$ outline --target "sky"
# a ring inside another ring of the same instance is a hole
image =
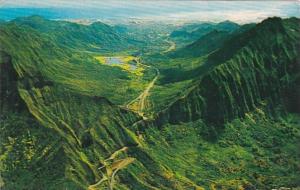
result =
[[[166,1],[152,0],[103,1],[89,0],[76,1],[78,2],[63,0],[0,0],[0,19],[8,20],[20,16],[27,16],[31,14],[36,14],[50,18],[57,19],[92,19],[124,19],[133,18],[159,20],[187,20],[210,21],[220,21],[229,20],[240,23],[257,22],[271,16],[289,17],[293,16],[300,17],[300,0],[290,1],[193,1],[183,0],[179,1],[173,0]]]

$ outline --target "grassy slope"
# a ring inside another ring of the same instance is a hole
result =
[[[229,32],[215,30],[203,36],[196,41],[189,45],[173,52],[171,54],[172,57],[190,57],[188,56],[195,57],[199,57],[207,54],[217,49],[223,44],[225,40],[229,38],[230,34]]]

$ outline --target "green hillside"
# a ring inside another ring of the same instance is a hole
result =
[[[227,21],[223,21],[225,22],[215,23],[198,23],[186,24],[181,27],[180,28],[175,30],[170,34],[170,38],[175,41],[179,44],[181,44],[185,45],[191,43],[204,36],[216,30],[230,33],[235,31],[239,29],[240,27],[241,26],[233,22]]]
[[[6,23],[1,23],[0,32],[0,95],[1,99],[0,156],[0,188],[7,190],[35,189],[63,190],[67,189],[78,190],[88,189],[93,190],[111,189],[126,190],[239,190],[293,188],[300,188],[299,155],[300,124],[299,107],[299,74],[300,22],[298,18],[269,18],[256,25],[239,26],[228,21],[217,25],[226,29],[215,31],[216,24],[212,25],[211,30],[191,44],[173,52],[160,52],[170,39],[166,34],[171,29],[162,27],[152,38],[143,36],[147,31],[142,29],[137,32],[118,27],[113,27],[99,22],[87,26],[63,21],[52,21],[36,16],[17,19]],[[124,69],[116,62],[113,66],[101,61],[107,57],[128,59],[129,66],[142,68],[137,76],[130,68]],[[187,30],[189,34],[201,29],[194,26]],[[133,110],[133,105],[144,108]]]
[[[224,41],[230,37],[230,35],[228,32],[215,30],[203,36],[199,39],[191,44],[176,51],[171,53],[172,58],[173,57],[187,57],[185,56],[200,57],[206,55],[219,48],[224,42]]]

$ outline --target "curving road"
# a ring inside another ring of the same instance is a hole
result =
[[[154,85],[158,78],[160,74],[159,70],[156,67],[145,65],[139,62],[139,59],[136,59],[139,63],[145,67],[151,68],[153,67],[156,71],[156,75],[153,79],[147,86],[143,92],[137,97],[131,101],[126,105],[126,108],[134,111],[138,113],[139,115],[143,117],[143,119],[147,119],[147,117],[145,117],[144,110],[146,106],[147,98],[151,89]],[[170,44],[170,47],[164,51],[162,52],[165,53],[175,50],[173,49],[176,49],[176,43],[172,41],[168,40],[165,41]],[[130,109],[130,106],[134,104],[135,103],[137,103],[137,108],[134,110],[135,109]]]
[[[172,41],[168,40],[165,41],[170,44],[170,47],[164,51],[163,52],[163,53],[167,53],[176,49],[176,43]]]

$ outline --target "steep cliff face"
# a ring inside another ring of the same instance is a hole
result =
[[[25,187],[29,189],[41,188],[43,184],[47,184],[51,179],[47,179],[46,176],[52,176],[52,179],[64,179],[63,171],[58,168],[59,165],[64,167],[64,163],[59,160],[61,159],[52,155],[61,155],[60,146],[54,147],[60,143],[60,138],[56,136],[53,130],[40,125],[30,113],[24,101],[20,96],[18,90],[18,75],[15,70],[12,63],[12,57],[6,52],[1,49],[0,56],[0,78],[1,90],[0,88],[1,105],[0,109],[1,115],[0,120],[1,124],[0,145],[0,155],[0,170],[1,176],[0,187],[6,189],[17,189],[21,187]],[[29,180],[33,183],[28,183]],[[41,163],[48,163],[46,165]]]
[[[23,108],[21,107],[23,106],[16,104],[20,102],[20,98],[16,92],[17,92],[17,75],[14,71],[13,65],[11,63],[11,57],[7,54],[1,50],[0,55],[0,64],[1,62],[0,69],[0,82],[1,86],[0,91],[1,103],[1,113],[9,109],[16,110],[19,110]]]
[[[295,89],[299,86],[299,57],[298,53],[299,47],[299,20],[295,18],[284,20],[277,18],[271,18],[259,24],[254,28],[233,38],[225,44],[223,48],[208,57],[207,65],[213,68],[198,81],[193,90],[184,97],[176,101],[166,110],[159,114],[160,122],[168,122],[175,123],[191,121],[201,118],[208,123],[220,125],[237,117],[242,117],[247,112],[251,111],[254,107],[266,104],[270,110],[280,103],[284,103],[287,108],[296,111],[296,107],[291,107],[291,103],[288,102],[286,96],[299,97],[299,91]],[[299,100],[294,103],[299,105]]]

